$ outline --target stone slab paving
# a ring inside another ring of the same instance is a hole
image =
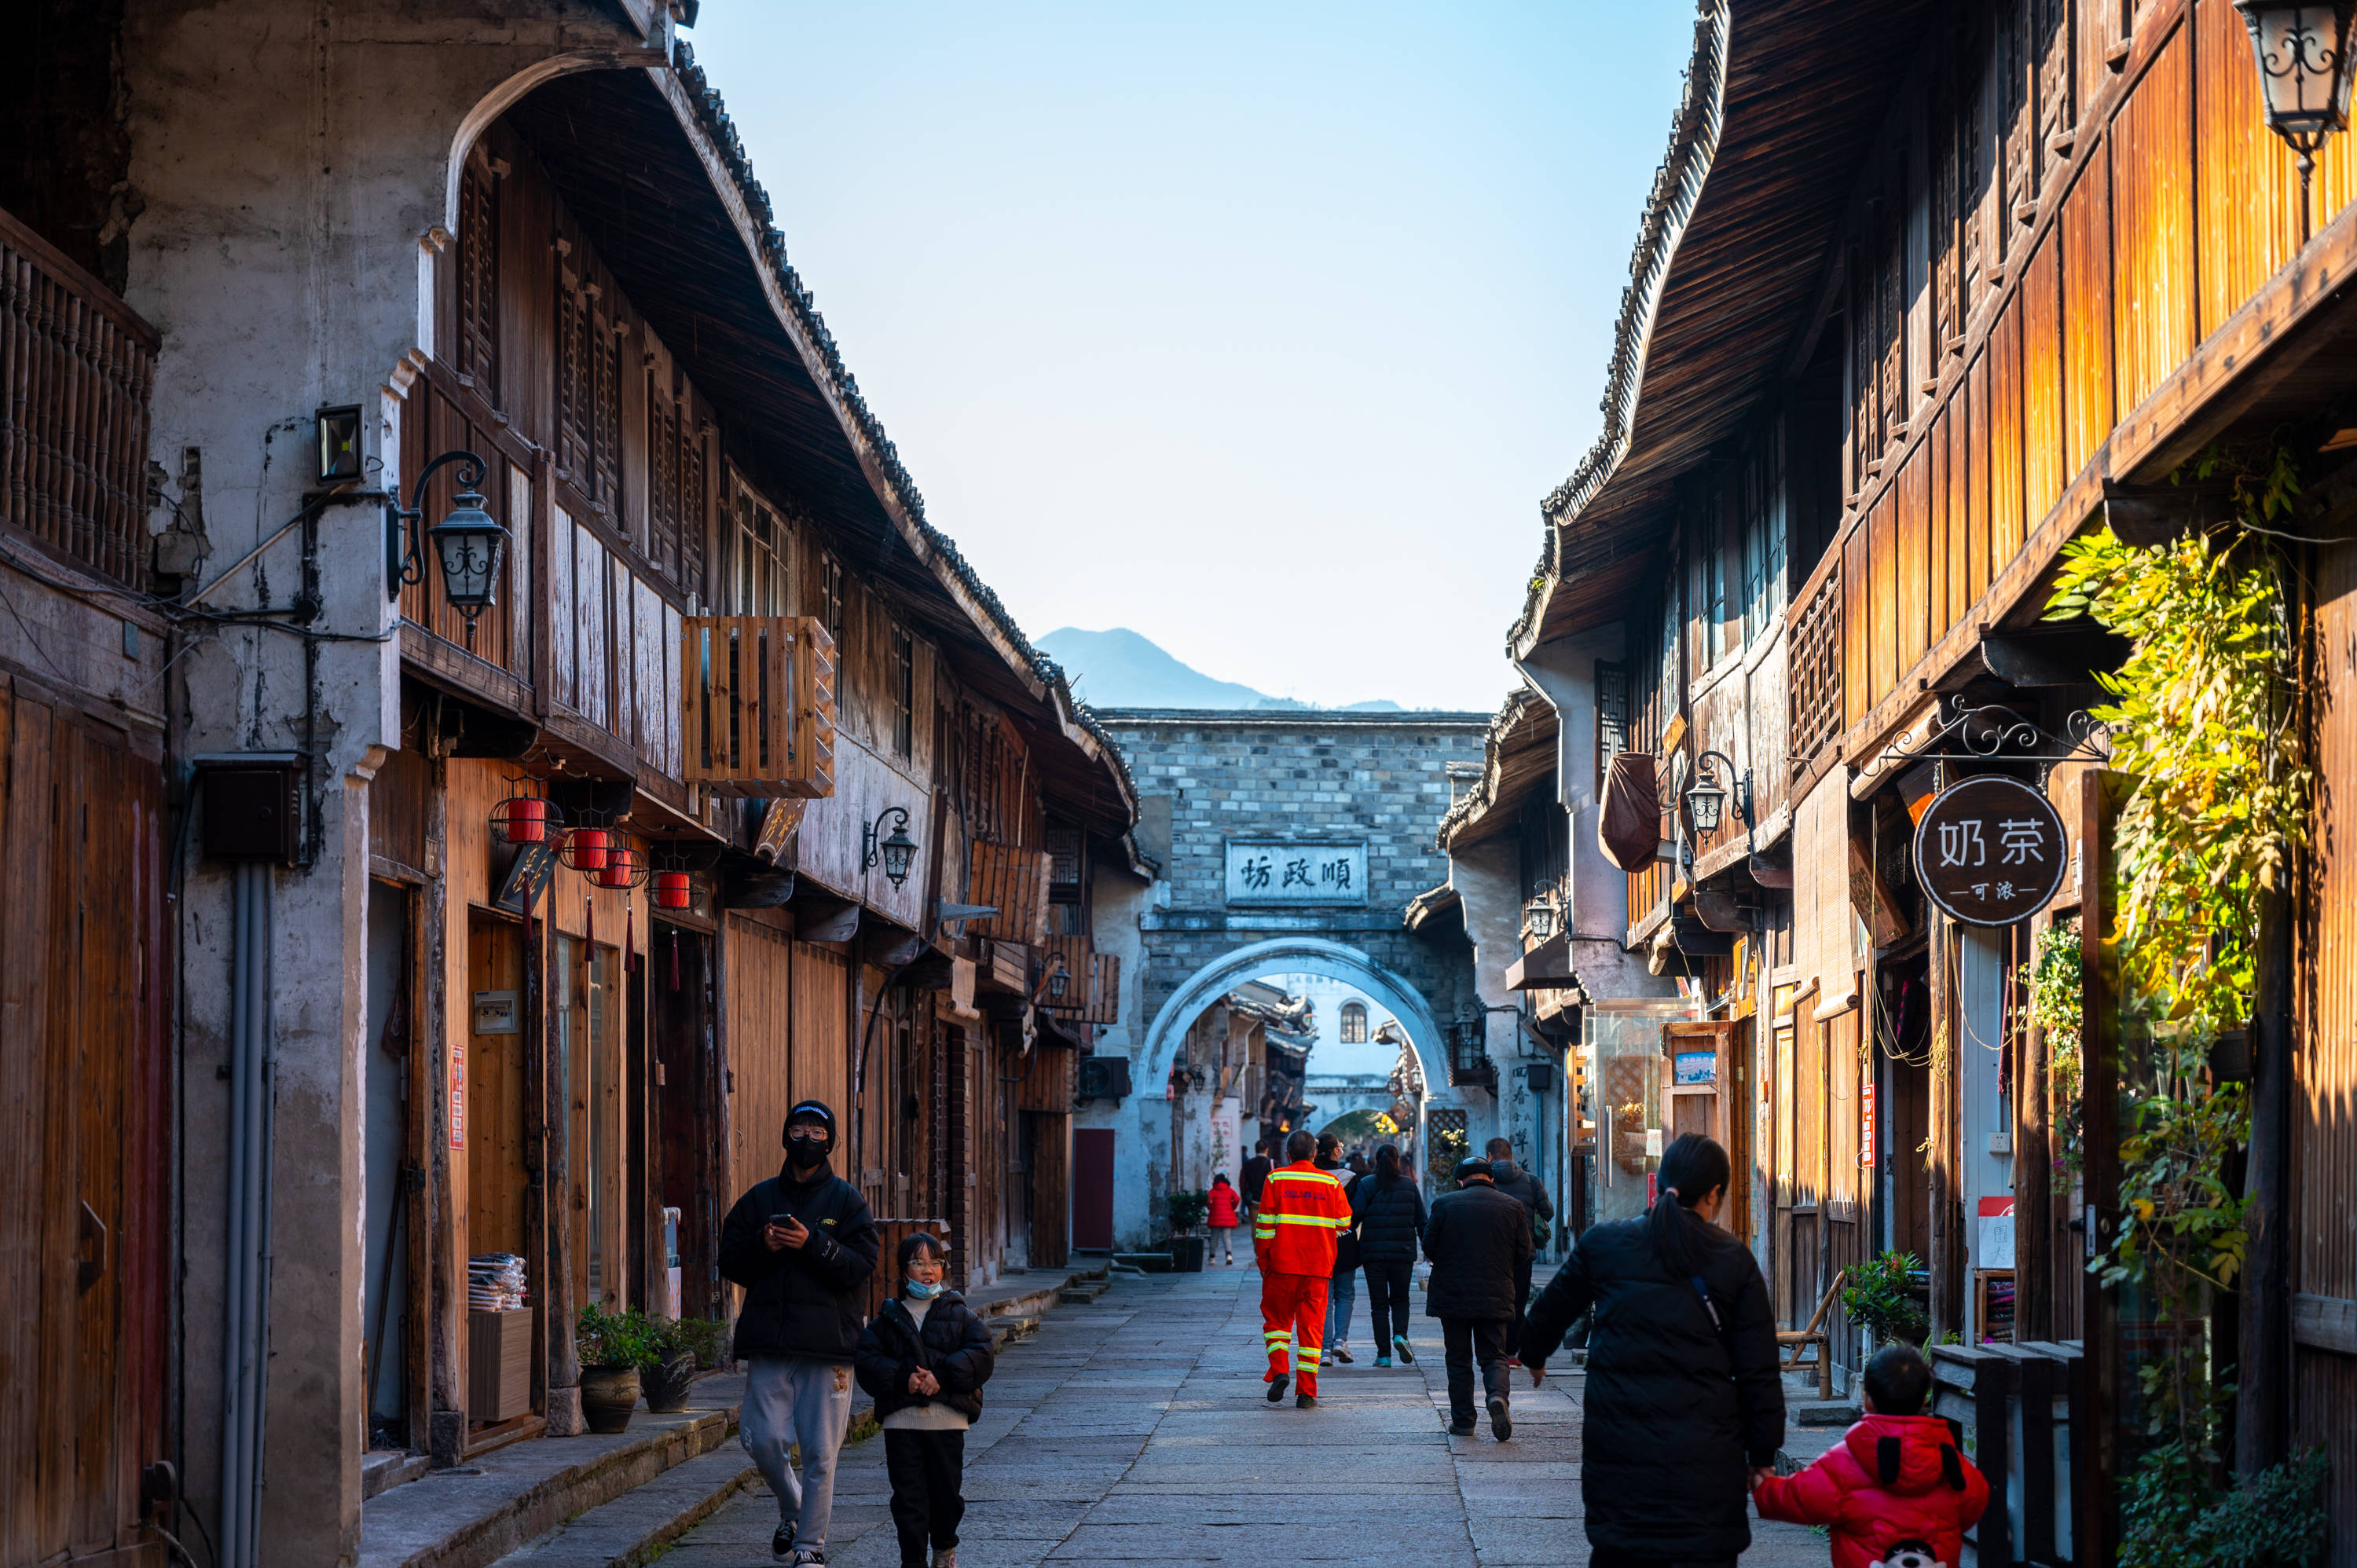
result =
[[[1322,1372],[1319,1408],[1306,1412],[1264,1400],[1257,1273],[1243,1268],[1118,1282],[1098,1303],[1060,1307],[1044,1316],[1038,1335],[1008,1347],[985,1393],[985,1416],[969,1435],[960,1568],[1070,1568],[1073,1563],[1415,1563],[1418,1568],[1583,1568],[1588,1560],[1579,1494],[1581,1375],[1551,1376],[1544,1389],[1516,1388],[1512,1441],[1449,1438],[1439,1324],[1419,1316],[1410,1335],[1419,1363],[1379,1370],[1367,1359]],[[881,1440],[870,1439],[841,1455],[828,1556],[833,1568],[898,1568]],[[748,1568],[766,1563],[776,1505],[758,1484],[683,1537],[661,1559],[663,1568]],[[1757,1568],[1819,1568],[1830,1560],[1825,1539],[1800,1527],[1755,1524],[1755,1546],[1741,1561]],[[1369,1345],[1364,1294],[1356,1308],[1355,1348]]]

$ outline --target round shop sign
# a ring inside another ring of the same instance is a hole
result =
[[[1959,921],[1982,926],[2008,926],[2044,908],[2060,888],[2068,865],[2068,843],[2061,816],[2044,793],[2010,778],[1991,775],[1969,778],[1944,789],[1928,806],[1915,831],[1914,859],[1919,885],[1938,907]]]

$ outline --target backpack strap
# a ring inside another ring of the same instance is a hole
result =
[[[1941,1460],[1943,1477],[1949,1488],[1962,1494],[1966,1488],[1961,1455],[1953,1445],[1942,1444]]]

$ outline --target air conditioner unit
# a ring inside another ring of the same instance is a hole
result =
[[[1080,1099],[1125,1098],[1132,1092],[1130,1060],[1125,1054],[1086,1055],[1078,1059],[1076,1096]]]

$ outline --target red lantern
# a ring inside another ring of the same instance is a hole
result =
[[[566,835],[560,852],[560,858],[568,868],[586,873],[601,873],[607,867],[617,835],[609,829],[585,827],[574,830]]]
[[[693,905],[693,880],[690,873],[679,871],[666,871],[654,874],[652,902],[657,908],[687,909]]]
[[[635,888],[644,884],[650,871],[645,851],[618,833],[603,866],[593,872],[592,880],[597,886],[619,889]]]
[[[563,812],[554,803],[538,796],[512,796],[499,802],[491,811],[490,825],[494,836],[504,843],[520,844],[546,843],[563,825]]]

